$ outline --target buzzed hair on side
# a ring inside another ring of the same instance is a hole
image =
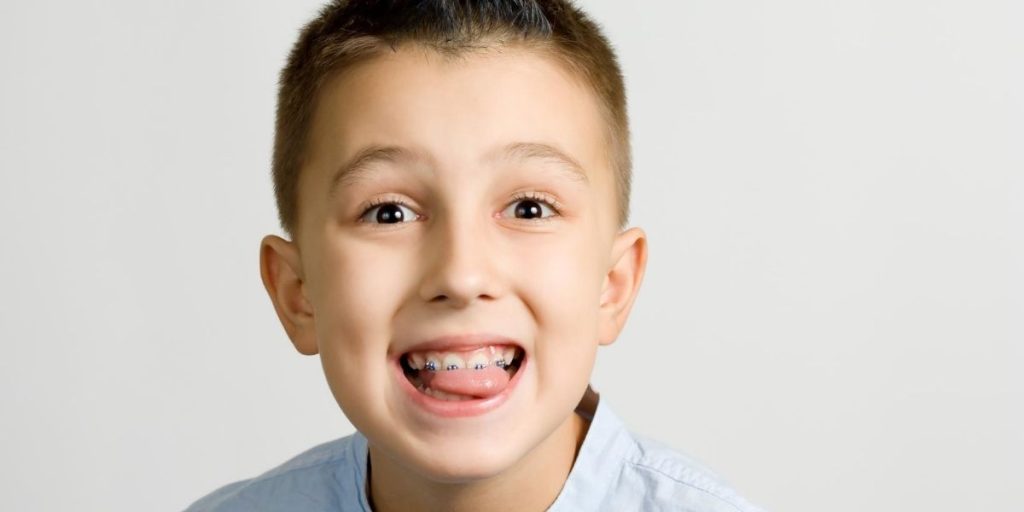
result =
[[[569,0],[332,0],[302,30],[280,74],[272,169],[275,194],[281,226],[293,239],[298,227],[298,183],[320,89],[327,80],[352,65],[408,43],[418,44],[453,59],[480,49],[514,45],[540,50],[555,58],[596,93],[603,116],[607,121],[607,147],[616,190],[618,226],[623,228],[628,218],[631,177],[631,151],[625,90],[622,74],[614,51],[598,25]]]

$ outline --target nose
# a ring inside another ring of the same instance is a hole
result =
[[[500,297],[502,285],[497,271],[496,248],[488,233],[485,223],[449,216],[443,219],[436,219],[436,223],[428,229],[428,240],[424,248],[424,257],[428,264],[424,266],[424,273],[420,291],[421,298],[432,303],[442,303],[458,308],[463,308],[478,300],[492,300]]]

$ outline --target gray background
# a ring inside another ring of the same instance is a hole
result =
[[[581,3],[608,30],[628,78],[635,152],[634,224],[647,228],[652,252],[644,287],[624,335],[600,354],[594,384],[632,428],[691,454],[715,468],[753,501],[775,511],[1024,510],[1024,292],[1024,4],[1016,1],[821,0],[624,2],[606,0]],[[352,432],[328,391],[317,359],[302,357],[290,346],[258,278],[259,237],[277,229],[269,172],[276,75],[300,26],[313,15],[320,2],[119,1],[3,2],[0,6],[0,301],[0,500],[8,510],[177,510],[220,485],[256,474],[315,444]]]

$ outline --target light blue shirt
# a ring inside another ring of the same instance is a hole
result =
[[[580,451],[560,494],[549,508],[549,512],[606,511],[764,512],[743,499],[718,476],[695,461],[659,443],[631,434],[609,408],[590,389],[576,411],[591,422]],[[357,432],[349,436],[316,446],[259,476],[224,486],[191,505],[186,512],[278,512],[371,512],[365,490],[368,453],[366,437]]]

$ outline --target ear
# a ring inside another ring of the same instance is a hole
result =
[[[313,307],[306,297],[300,255],[297,246],[293,243],[273,235],[266,235],[260,244],[260,271],[262,280],[282,324],[296,349],[302,354],[313,355],[318,353],[314,324]]]
[[[615,341],[625,323],[640,287],[646,266],[647,256],[647,241],[645,233],[639,228],[634,227],[618,234],[612,243],[611,267],[605,277],[599,308],[599,344],[608,345]]]

